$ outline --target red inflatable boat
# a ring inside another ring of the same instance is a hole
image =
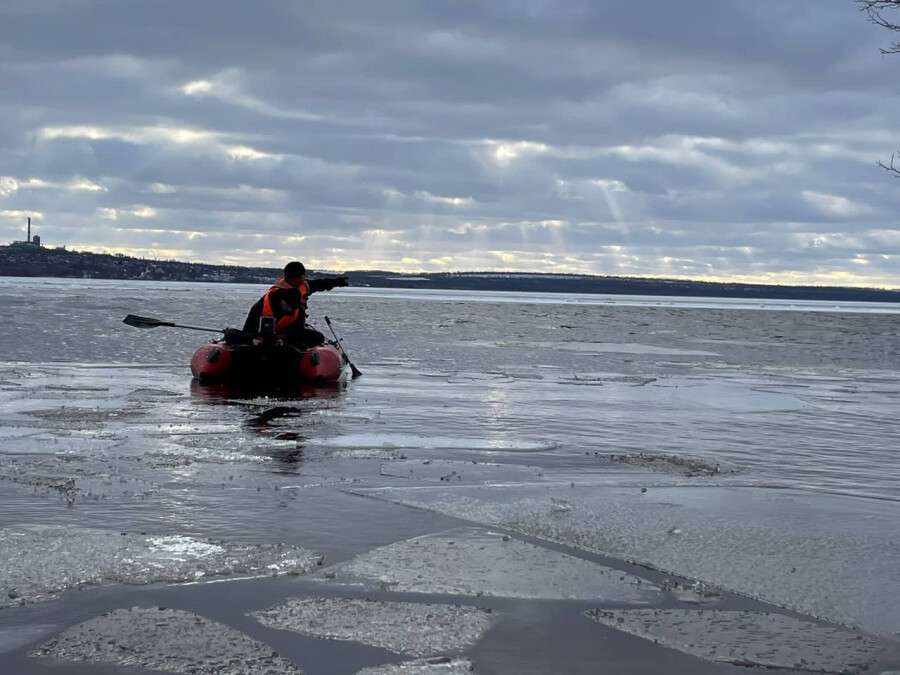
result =
[[[203,345],[195,352],[191,360],[191,370],[195,378],[203,382],[239,382],[280,385],[295,383],[322,384],[339,380],[343,375],[348,362],[345,356],[332,344],[327,343],[317,347],[299,348],[288,345],[259,345],[245,344],[231,345],[222,340]]]

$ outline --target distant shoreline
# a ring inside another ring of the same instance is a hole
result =
[[[900,290],[871,288],[812,286],[787,286],[721,282],[547,273],[462,272],[446,273],[408,273],[374,270],[347,270],[352,285],[365,287],[450,290],[570,293],[763,299],[887,302],[900,302]],[[269,284],[281,273],[279,268],[253,267],[153,260],[117,255],[92,253],[46,248],[28,244],[0,246],[0,276],[173,281],[196,282]]]

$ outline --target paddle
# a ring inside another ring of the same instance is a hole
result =
[[[173,327],[201,331],[219,333],[224,333],[226,330],[176,324],[172,322],[165,321],[153,318],[145,317],[129,314],[123,319],[123,323],[137,328],[146,329],[161,327]]]
[[[341,339],[338,338],[335,332],[329,317],[325,316],[324,318],[334,337],[335,344],[343,355],[351,369],[352,377],[354,379],[362,375],[362,373],[352,362],[346,352],[342,344]]]

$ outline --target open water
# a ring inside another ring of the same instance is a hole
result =
[[[215,576],[299,573],[384,549],[401,565],[389,545],[463,526],[493,528],[631,572],[630,561],[695,582],[891,640],[900,629],[900,308],[896,305],[421,291],[348,288],[312,296],[312,321],[329,315],[363,377],[341,386],[278,397],[192,384],[187,362],[206,334],[163,328],[143,332],[120,323],[128,312],[211,327],[239,326],[263,287],[236,285],[0,278],[0,536],[0,591],[0,659],[40,673],[46,659],[27,655],[29,647],[77,621],[125,606],[114,600],[76,602],[70,588],[203,580]],[[451,570],[404,550],[401,557],[415,581],[394,580],[373,590],[464,595],[472,580],[446,581]],[[586,599],[582,592],[547,596],[533,568],[514,589],[494,575],[478,596]],[[510,672],[516,657],[491,650],[489,637],[505,630],[502,622],[476,646],[456,649],[481,672]],[[385,660],[362,650],[354,655],[297,658],[308,672],[350,672]],[[377,555],[355,565],[365,580],[382,578]],[[694,654],[668,671],[701,673]],[[633,589],[610,591],[614,603],[638,602]],[[267,608],[247,601],[240,609],[241,618]],[[472,551],[486,550],[485,533],[474,533]],[[131,536],[126,552],[106,535]],[[587,620],[578,630],[614,631]],[[263,642],[267,628],[241,627]],[[205,617],[225,611],[204,599]],[[588,638],[568,653],[591,653]],[[594,578],[576,565],[571,578]],[[271,587],[272,604],[288,591]]]

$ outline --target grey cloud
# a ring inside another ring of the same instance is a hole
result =
[[[900,62],[881,58],[877,48],[888,39],[858,13],[852,2],[626,1],[552,3],[542,0],[478,3],[428,2],[194,3],[37,0],[0,6],[0,121],[0,176],[18,182],[20,189],[0,191],[0,236],[18,236],[23,213],[35,212],[46,240],[213,260],[279,261],[287,251],[330,266],[390,266],[409,269],[530,268],[539,263],[560,270],[852,282],[900,285],[895,233],[900,191],[874,164],[888,156],[900,131],[891,114],[899,100],[894,85]],[[74,189],[75,179],[90,180],[103,190]]]

